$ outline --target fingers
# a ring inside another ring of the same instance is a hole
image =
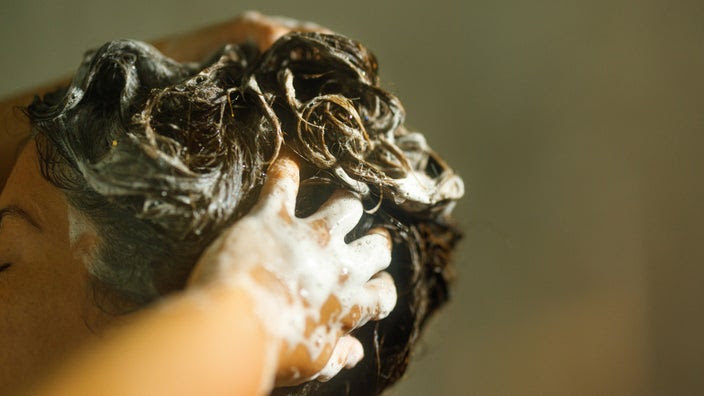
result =
[[[352,249],[356,262],[355,267],[356,271],[362,276],[364,281],[368,280],[374,274],[387,268],[391,261],[391,251],[392,241],[389,233],[386,229],[378,227],[373,229],[365,236],[354,241],[349,244],[350,249]]]
[[[361,291],[354,299],[355,303],[350,310],[342,319],[343,328],[348,331],[362,326],[370,320],[377,320],[382,319],[389,315],[396,303],[397,295],[393,279],[390,274],[384,271],[390,265],[392,241],[389,232],[383,228],[374,228],[365,236],[356,240],[349,244],[355,258],[355,264],[348,278],[354,278],[358,281],[365,282]]]
[[[395,306],[397,299],[397,293],[393,279],[388,272],[383,271],[374,276],[364,287],[366,293],[367,293],[377,300],[371,315],[371,320],[379,320],[388,316]]]
[[[314,23],[310,22],[298,21],[294,19],[278,16],[268,16],[255,11],[247,11],[235,19],[241,25],[247,26],[248,37],[254,37],[259,46],[260,50],[264,51],[282,36],[292,31],[305,32],[310,32],[333,33],[330,30]]]
[[[265,16],[259,13],[256,13],[261,20],[266,20],[269,24],[281,26],[281,27],[290,31],[313,32],[332,33],[330,30],[315,23],[307,21],[301,21],[291,18],[283,16],[273,15]]]
[[[364,285],[362,290],[358,297],[358,305],[353,306],[349,313],[342,318],[343,328],[348,331],[361,327],[370,320],[379,320],[388,316],[395,306],[397,299],[397,294],[393,279],[390,274],[384,271],[379,273]]]
[[[355,337],[347,335],[340,338],[334,349],[330,359],[324,368],[321,370],[317,380],[324,382],[327,381],[339,373],[342,368],[353,368],[364,356],[364,352],[362,344]]]
[[[329,231],[332,236],[343,236],[350,232],[357,224],[363,213],[363,207],[360,199],[350,192],[345,190],[336,190],[332,195],[321,207],[318,211],[309,217],[311,221],[316,222],[323,221],[327,226]]]
[[[279,213],[285,210],[285,214],[290,217],[294,216],[296,200],[299,184],[299,166],[293,155],[283,150],[280,155],[268,169],[266,180],[260,194],[260,200],[258,204],[258,209],[264,211],[268,211],[272,213]]]

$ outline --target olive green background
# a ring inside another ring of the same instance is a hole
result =
[[[127,37],[148,40],[223,20],[249,8],[314,21],[364,42],[379,56],[384,86],[399,96],[406,106],[409,124],[426,134],[430,142],[464,178],[468,192],[455,211],[466,236],[456,256],[459,279],[453,301],[432,323],[404,381],[388,393],[395,395],[633,395],[701,394],[704,390],[703,270],[704,248],[703,125],[704,3],[700,1],[444,1],[188,1],[2,1],[0,8],[0,48],[2,52],[0,94],[7,95],[71,72],[79,63],[84,50],[110,39]]]

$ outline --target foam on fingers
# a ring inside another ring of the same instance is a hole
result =
[[[330,359],[324,368],[321,370],[317,380],[322,381],[328,381],[340,372],[344,368],[353,368],[364,356],[364,352],[362,344],[353,336],[348,335],[340,338],[334,350]]]

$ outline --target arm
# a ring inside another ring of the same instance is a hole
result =
[[[226,43],[241,43],[247,41],[253,41],[263,50],[281,36],[291,31],[326,31],[323,27],[310,23],[304,23],[277,17],[267,17],[255,12],[247,12],[231,20],[183,34],[164,39],[154,41],[153,45],[167,56],[179,61],[190,61],[199,60],[210,54]],[[71,78],[65,78],[7,99],[0,102],[0,191],[3,188],[17,157],[21,143],[29,137],[30,126],[26,118],[19,109],[30,104],[35,95],[41,94],[69,84]]]
[[[219,288],[212,287],[176,295],[145,311],[124,327],[119,329],[100,344],[94,346],[60,369],[51,380],[45,383],[33,395],[129,395],[134,394],[157,395],[257,395],[266,393],[274,375],[271,354],[273,340],[268,337],[253,312],[253,302],[247,294],[235,288]]]
[[[330,378],[343,368],[354,366],[363,356],[362,345],[349,332],[369,321],[386,317],[395,305],[396,293],[392,278],[382,270],[390,263],[390,236],[384,231],[376,231],[346,245],[343,237],[357,224],[362,212],[361,202],[349,194],[336,194],[313,216],[301,220],[293,215],[298,186],[298,165],[285,154],[271,167],[260,201],[250,213],[225,232],[204,253],[192,275],[186,290],[145,311],[106,340],[66,365],[37,392],[42,395],[145,394],[193,395],[227,394],[246,395],[266,394],[275,385],[290,385],[316,378]]]

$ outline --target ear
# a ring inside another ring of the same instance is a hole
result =
[[[93,263],[100,243],[100,239],[97,232],[91,222],[80,212],[69,205],[68,212],[69,234],[69,245],[74,259],[80,261],[86,268]]]
[[[87,268],[94,262],[100,241],[100,239],[95,231],[90,230],[82,233],[76,236],[72,235],[70,248],[74,259],[79,261]]]

